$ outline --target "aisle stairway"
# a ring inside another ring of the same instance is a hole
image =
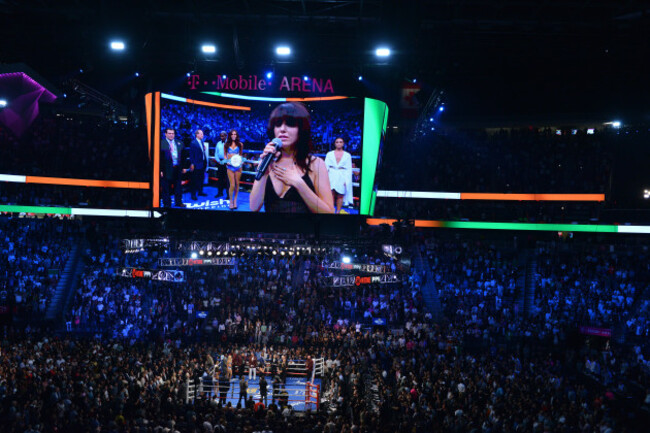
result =
[[[437,290],[434,281],[433,274],[427,257],[422,255],[417,245],[412,248],[413,260],[413,265],[418,276],[421,276],[421,291],[425,304],[435,320],[442,318],[443,314],[441,305]]]
[[[519,270],[516,283],[515,310],[518,315],[524,314],[528,316],[535,314],[534,307],[535,291],[538,278],[538,267],[537,256],[534,248],[526,248],[518,253],[518,257],[517,261]]]
[[[525,281],[524,304],[524,311],[527,316],[536,313],[533,310],[535,303],[534,303],[538,277],[538,267],[537,256],[534,250],[529,250],[525,268]]]
[[[81,240],[76,244],[72,245],[69,257],[63,270],[62,275],[57,285],[53,298],[46,311],[45,320],[50,321],[61,321],[66,310],[71,300],[79,280],[79,277],[83,271],[84,267]]]

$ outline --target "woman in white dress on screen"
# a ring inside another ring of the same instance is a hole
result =
[[[335,213],[340,213],[342,206],[349,206],[353,204],[352,181],[352,163],[351,154],[343,150],[346,141],[341,137],[336,137],[334,144],[335,149],[327,153],[325,160],[328,172],[335,208]]]

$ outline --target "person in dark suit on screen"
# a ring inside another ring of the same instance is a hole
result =
[[[190,189],[192,200],[198,200],[197,195],[206,196],[202,191],[202,185],[204,181],[205,171],[207,167],[207,161],[205,155],[205,150],[203,142],[204,134],[202,130],[198,129],[195,133],[195,138],[190,144],[189,154],[190,158],[190,174],[191,172]]]
[[[181,143],[175,140],[175,130],[168,127],[165,131],[165,138],[161,141],[160,150],[160,170],[161,192],[164,207],[171,207],[171,193],[173,188],[175,200],[175,206],[180,207],[185,207],[182,198],[182,189],[181,178],[185,170],[182,169],[181,155],[182,147]]]
[[[215,146],[214,157],[216,164],[218,182],[217,180],[218,193],[214,198],[229,197],[227,192],[228,188],[226,161],[224,150],[228,135],[226,131],[220,131],[220,141]]]

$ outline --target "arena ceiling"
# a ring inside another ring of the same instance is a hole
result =
[[[82,69],[88,82],[105,83],[138,71],[149,81],[148,86],[157,86],[190,70],[254,71],[279,65],[272,47],[281,42],[289,43],[294,50],[289,66],[302,73],[315,74],[320,71],[351,76],[376,74],[390,83],[415,78],[431,86],[448,88],[465,107],[477,100],[486,108],[489,101],[497,101],[496,111],[517,109],[523,101],[542,97],[542,105],[574,111],[573,101],[598,93],[602,107],[642,107],[650,94],[647,82],[650,45],[650,4],[639,1],[555,1],[459,0],[385,1],[302,0],[164,1],[0,0],[0,59],[2,63],[25,62],[54,81],[78,75]],[[372,51],[380,44],[387,44],[394,51],[389,61],[380,65]],[[128,50],[118,57],[107,48],[110,38],[124,38]],[[208,57],[199,52],[200,43],[211,41],[217,46],[217,56]],[[549,94],[558,94],[558,99],[548,99]]]

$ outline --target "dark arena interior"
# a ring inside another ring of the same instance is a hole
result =
[[[0,433],[375,433],[583,433],[648,432],[650,419],[650,4],[644,1],[389,0],[87,1],[0,0],[0,297]]]

